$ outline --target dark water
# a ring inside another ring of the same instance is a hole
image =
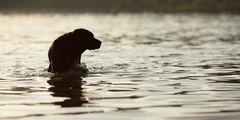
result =
[[[41,120],[64,119],[91,119],[102,120],[111,119],[120,120],[124,119],[149,120],[193,120],[238,120],[240,116],[240,26],[240,16],[236,15],[217,15],[195,14],[121,14],[115,15],[103,14],[0,14],[0,100],[0,119],[21,119],[28,120],[37,119]],[[91,73],[81,81],[75,83],[77,87],[72,88],[60,87],[52,87],[46,81],[50,79],[50,74],[45,70],[48,66],[47,51],[52,41],[61,34],[80,27],[84,27],[95,33],[95,36],[103,41],[102,49],[94,51],[87,51],[83,56],[83,60],[87,65]]]

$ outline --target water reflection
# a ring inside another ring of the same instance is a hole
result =
[[[239,110],[240,106],[240,98],[239,94],[240,90],[239,82],[240,66],[240,40],[240,29],[240,16],[218,15],[186,15],[182,14],[176,15],[167,14],[163,15],[143,14],[95,15],[96,14],[56,15],[20,15],[16,14],[11,16],[4,15],[0,15],[1,46],[0,55],[0,119],[15,119],[19,118],[26,119],[73,119],[77,118],[98,120],[101,116],[102,119],[109,120],[114,118],[121,119],[139,119],[147,119],[151,120],[176,118],[177,120],[181,119],[231,119],[240,118]],[[104,44],[102,50],[96,51],[86,52],[83,57],[83,62],[87,63],[90,73],[84,78],[85,84],[80,77],[61,77],[49,78],[49,73],[43,69],[48,67],[47,50],[53,39],[61,34],[80,26],[93,30],[96,36],[104,40]],[[35,27],[37,29],[25,29],[25,28]]]
[[[48,90],[53,93],[51,95],[54,97],[65,97],[69,98],[63,101],[58,102],[54,102],[55,105],[59,105],[62,107],[76,107],[81,106],[85,103],[88,103],[88,99],[83,95],[82,82],[82,78],[78,77],[51,77],[49,81],[48,79],[48,82],[51,86]]]

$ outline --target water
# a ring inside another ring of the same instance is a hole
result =
[[[124,119],[149,120],[211,120],[215,119],[222,120],[237,120],[240,116],[240,23],[240,16],[234,15],[188,14],[119,14],[115,15],[109,14],[53,14],[0,14],[0,69],[0,119],[16,119],[29,120],[36,119],[41,120],[64,119],[75,120],[73,119],[120,120]],[[101,49],[94,51],[88,51],[83,54],[83,62],[86,63],[90,71],[89,75],[77,84],[80,87],[69,89],[71,88],[52,87],[47,82],[50,78],[50,74],[45,70],[48,66],[47,51],[53,40],[63,33],[71,31],[80,27],[87,28],[95,34],[95,36],[103,41]]]

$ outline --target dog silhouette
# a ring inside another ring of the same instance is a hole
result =
[[[49,65],[48,72],[55,73],[61,73],[66,72],[72,69],[79,67],[79,66],[81,63],[81,57],[82,53],[86,50],[90,50],[99,49],[101,45],[102,42],[94,37],[93,33],[85,29],[81,28],[68,33],[66,33],[55,40],[53,42],[48,52],[48,56],[50,64]]]

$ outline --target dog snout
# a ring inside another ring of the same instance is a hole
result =
[[[98,43],[97,47],[98,45],[97,49],[99,49],[101,46],[102,42],[99,40],[97,40],[97,45]]]

